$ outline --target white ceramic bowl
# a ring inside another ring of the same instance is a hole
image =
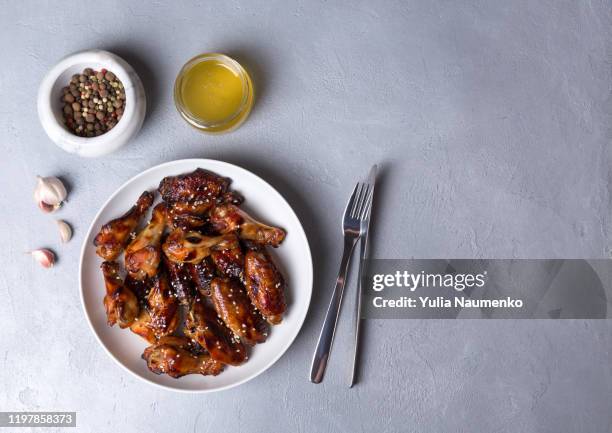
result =
[[[224,162],[205,159],[189,159],[170,162],[153,167],[132,178],[117,190],[102,206],[92,223],[85,238],[81,253],[80,270],[81,297],[86,316],[95,335],[110,356],[129,372],[148,382],[174,391],[193,392],[212,392],[230,388],[246,382],[267,370],[284,354],[298,334],[306,317],[311,299],[313,280],[313,265],[308,241],[299,219],[285,199],[269,184],[254,174],[240,167]],[[107,326],[103,299],[105,292],[103,277],[99,267],[102,261],[96,254],[93,240],[101,225],[129,209],[144,190],[154,191],[163,177],[192,171],[199,167],[209,170],[232,179],[231,187],[245,197],[244,209],[259,220],[284,228],[288,232],[284,242],[276,249],[268,249],[287,280],[287,299],[288,307],[282,323],[271,328],[267,341],[252,348],[248,362],[238,367],[229,366],[219,376],[188,375],[176,380],[166,375],[157,375],[149,371],[141,356],[148,344],[130,330]],[[303,365],[285,365],[297,374],[302,374]]]
[[[49,138],[65,151],[87,157],[95,157],[111,153],[127,143],[141,128],[146,113],[146,99],[142,82],[132,67],[124,60],[115,54],[102,50],[88,50],[69,55],[56,64],[47,74],[40,85],[37,104],[39,118],[43,127]],[[63,123],[62,105],[60,100],[62,89],[68,84],[73,74],[81,73],[87,67],[97,70],[104,68],[114,73],[123,84],[126,92],[126,102],[122,117],[115,127],[105,134],[95,137],[80,137],[70,132]]]

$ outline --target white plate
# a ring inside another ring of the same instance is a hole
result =
[[[225,162],[205,159],[189,159],[175,161],[155,166],[132,178],[116,191],[101,208],[91,224],[81,251],[80,272],[81,297],[86,316],[95,335],[111,357],[127,370],[145,381],[173,390],[188,392],[211,392],[230,388],[246,382],[260,374],[273,365],[289,347],[296,337],[306,317],[312,293],[313,275],[312,259],[308,241],[298,218],[290,206],[276,190],[262,179],[247,170]],[[99,268],[102,261],[95,253],[92,241],[102,224],[126,212],[144,190],[156,190],[162,177],[190,172],[199,167],[209,170],[232,180],[231,187],[245,197],[244,208],[256,218],[266,223],[284,228],[287,233],[285,241],[272,252],[287,281],[287,312],[281,324],[272,328],[266,342],[252,348],[249,360],[239,367],[226,367],[225,371],[216,377],[190,375],[177,379],[164,375],[157,375],[149,371],[141,356],[148,343],[128,330],[108,326],[102,300],[105,292],[103,278]]]

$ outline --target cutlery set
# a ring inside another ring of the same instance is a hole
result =
[[[329,358],[338,321],[346,282],[347,273],[356,243],[360,241],[360,259],[358,275],[358,284],[356,295],[353,333],[353,354],[352,367],[350,373],[349,388],[354,385],[356,377],[361,319],[362,278],[367,257],[370,221],[377,169],[375,164],[370,170],[367,180],[363,182],[358,182],[353,191],[345,210],[342,224],[344,241],[344,247],[337,279],[316,347],[311,367],[310,380],[314,383],[319,383],[323,380]]]

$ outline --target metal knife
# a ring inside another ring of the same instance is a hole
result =
[[[362,279],[365,265],[364,261],[368,258],[368,250],[369,230],[371,219],[371,214],[374,201],[374,196],[372,198],[372,205],[365,219],[361,223],[361,230],[363,234],[360,240],[360,256],[358,276],[358,281],[355,306],[354,319],[354,346],[353,359],[349,384],[349,388],[352,388],[355,383],[357,367],[360,334],[361,320],[361,308],[363,287],[362,286]],[[371,187],[372,197],[375,191],[375,184],[377,172],[377,165],[373,165],[369,172],[367,182]]]

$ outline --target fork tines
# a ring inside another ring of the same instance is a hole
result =
[[[366,218],[370,211],[372,200],[373,188],[367,183],[358,182],[352,194],[348,208],[350,210],[349,214],[350,218],[362,220]]]

